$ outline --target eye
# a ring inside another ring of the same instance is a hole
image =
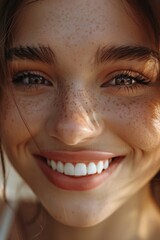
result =
[[[148,85],[150,81],[151,80],[149,80],[138,73],[125,72],[123,73],[118,73],[111,76],[111,80],[110,80],[106,82],[101,85],[102,88],[113,86],[124,87],[128,87],[132,86],[132,88],[135,84],[136,86],[139,85]]]
[[[137,79],[132,78],[134,77],[123,75],[119,76],[116,76],[110,83],[110,85],[131,85],[135,84]]]
[[[19,73],[13,76],[12,82],[16,85],[30,86],[35,85],[37,86],[38,85],[52,86],[53,84],[48,80],[46,76],[41,75],[40,73],[34,72],[21,72],[23,73]]]

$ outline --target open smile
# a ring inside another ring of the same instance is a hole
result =
[[[56,186],[63,189],[67,190],[82,191],[86,190],[90,190],[97,187],[104,182],[107,177],[108,177],[124,158],[124,156],[116,156],[111,153],[88,151],[82,151],[78,152],[43,152],[41,157],[38,157],[38,162],[40,167],[47,178]]]
[[[110,159],[102,161],[98,161],[97,165],[95,162],[91,162],[87,164],[85,163],[78,163],[74,164],[69,162],[65,163],[64,163],[60,161],[57,162],[57,161],[47,159],[47,163],[49,167],[53,170],[66,175],[71,176],[79,177],[88,175],[97,174],[101,174],[102,171],[107,169],[112,161],[112,159]]]

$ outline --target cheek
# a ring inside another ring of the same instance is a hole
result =
[[[160,106],[159,95],[154,97],[148,97],[150,96],[142,97],[129,98],[125,97],[117,98],[111,97],[104,101],[102,106],[103,112],[102,112],[105,123],[106,129],[110,127],[111,131],[117,135],[127,143],[133,147],[138,147],[139,149],[146,150],[152,149],[157,146],[160,142]]]
[[[29,135],[24,122],[23,121],[20,114],[19,115],[19,110],[16,106],[12,98],[8,96],[6,96],[3,98],[2,109],[2,116],[1,121],[2,125],[1,132],[2,143],[4,147],[7,151],[11,151],[15,152],[16,150],[15,146],[16,146],[21,143],[25,140],[28,139]],[[9,149],[8,147],[9,145]]]
[[[36,134],[36,132],[40,130],[38,129],[45,123],[46,119],[51,111],[51,108],[55,108],[56,104],[56,99],[51,99],[51,97],[46,96],[45,98],[43,97],[36,98],[24,97],[25,98],[19,97],[14,97],[7,95],[5,95],[3,99],[2,108],[2,132],[4,136],[4,138],[6,138],[14,143],[19,142],[25,141],[31,137],[31,134]],[[17,134],[18,131],[18,136]]]

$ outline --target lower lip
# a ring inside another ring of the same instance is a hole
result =
[[[124,158],[125,157],[120,157],[116,159],[110,164],[108,169],[104,170],[103,171],[101,174],[98,174],[88,175],[80,177],[69,176],[65,175],[53,170],[43,161],[39,159],[38,160],[38,164],[40,167],[45,176],[47,177],[50,182],[59,188],[66,190],[75,191],[84,191],[94,189],[101,185],[115,170]]]

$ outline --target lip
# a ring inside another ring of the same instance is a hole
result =
[[[124,155],[115,156],[115,154],[111,153],[92,151],[86,151],[70,152],[62,151],[60,152],[42,152],[42,153],[41,157],[36,157],[39,167],[50,182],[57,187],[64,190],[77,191],[84,191],[91,190],[96,188],[107,181],[107,180],[125,157]],[[86,158],[87,158],[87,162],[93,161],[93,159],[98,161],[99,160],[103,160],[116,157],[111,163],[108,169],[104,170],[102,173],[98,174],[89,175],[78,177],[72,176],[68,176],[53,170],[49,167],[45,161],[43,161],[43,157],[45,158],[63,161],[64,162],[72,162],[72,163],[81,161],[86,162]]]
[[[65,163],[69,162],[73,163],[82,162],[87,163],[93,161],[97,161],[104,160],[116,157],[116,155],[112,153],[108,152],[96,151],[78,151],[74,152],[68,151],[53,151],[55,152],[47,151],[41,151],[41,156],[47,159],[58,161],[61,161]]]

